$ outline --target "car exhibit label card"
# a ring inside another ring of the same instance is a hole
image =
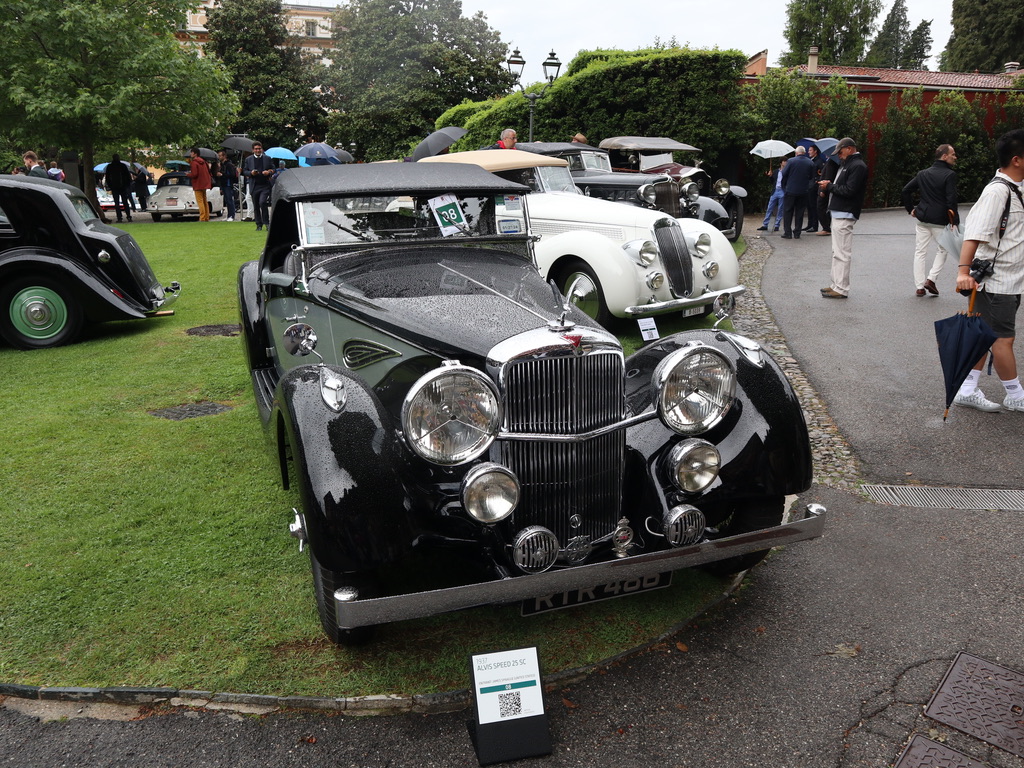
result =
[[[441,230],[441,235],[445,237],[463,232],[467,230],[465,219],[457,198],[451,194],[446,194],[430,199],[429,205]]]
[[[641,333],[642,339],[645,341],[652,341],[659,338],[659,334],[654,317],[646,317],[644,318],[639,318],[637,322]]]
[[[543,715],[543,693],[536,647],[527,648],[472,656],[473,690],[477,705],[479,725]]]

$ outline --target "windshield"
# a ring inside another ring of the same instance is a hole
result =
[[[640,170],[643,171],[655,167],[674,163],[672,153],[660,153],[658,154],[646,154],[640,156]]]
[[[601,152],[582,152],[578,154],[566,155],[565,158],[569,163],[569,171],[595,170],[606,172],[611,172],[612,168],[608,154]]]
[[[409,195],[354,196],[300,202],[300,241],[307,246],[327,246],[363,242],[396,241],[455,240],[486,236],[526,234],[522,220],[498,214],[498,208],[509,208],[509,199],[519,200],[518,195],[481,196],[445,194],[439,196],[418,198]]]
[[[552,192],[569,192],[575,194],[579,192],[567,166],[542,166],[535,169],[540,188],[535,191]]]

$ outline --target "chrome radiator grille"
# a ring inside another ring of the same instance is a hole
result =
[[[596,540],[613,532],[621,510],[625,433],[620,430],[584,442],[502,441],[500,461],[514,471],[521,482],[522,496],[512,524],[518,529],[535,524],[551,529],[563,546],[573,537],[586,535]],[[506,428],[509,432],[573,435],[618,422],[624,414],[623,363],[618,354],[593,354],[580,357],[574,356],[514,360],[505,367]],[[570,523],[571,517],[578,516],[575,528]]]
[[[688,297],[693,291],[693,267],[692,260],[680,226],[657,226],[655,232],[662,260],[665,267],[671,289],[677,297]]]

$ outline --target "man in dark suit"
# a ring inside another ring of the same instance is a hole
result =
[[[796,149],[795,155],[787,164],[783,172],[784,208],[784,230],[783,239],[799,238],[802,231],[808,191],[811,185],[815,170],[812,162],[806,155],[806,149],[801,146]]]

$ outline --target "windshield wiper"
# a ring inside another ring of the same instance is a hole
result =
[[[370,242],[371,240],[365,233],[361,233],[350,228],[328,219],[328,223],[364,242]]]

